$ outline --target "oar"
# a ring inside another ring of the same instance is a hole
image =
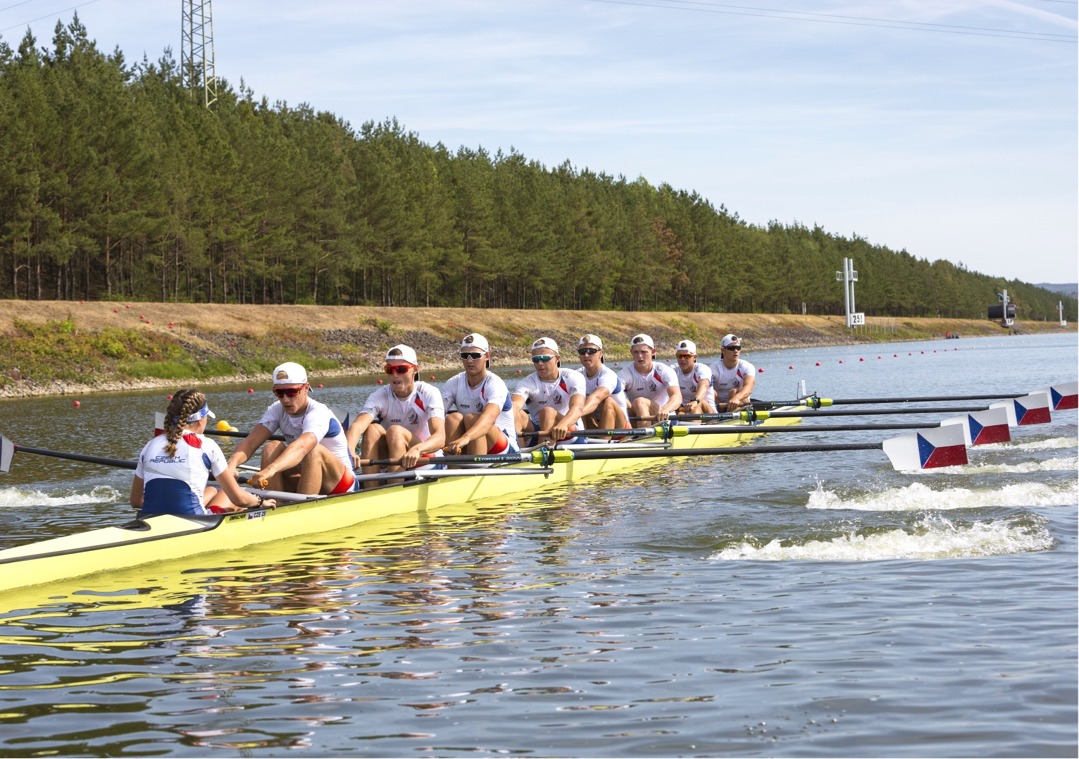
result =
[[[992,408],[943,420],[939,422],[827,425],[812,424],[777,427],[759,427],[750,429],[740,426],[700,425],[683,425],[690,434],[758,434],[863,431],[913,429],[930,429],[948,425],[962,425],[965,432],[965,444],[969,446],[1006,442],[1011,440],[1006,410],[1002,408]]]
[[[16,445],[5,436],[0,435],[0,473],[7,473],[10,469],[11,460],[15,452],[22,452],[57,458],[129,469],[136,469],[136,461],[50,450],[20,445]]]
[[[786,406],[803,406],[816,409],[839,405],[932,402],[957,402],[981,400],[1002,400],[1019,398],[1033,393],[1030,391],[999,394],[933,396],[915,396],[856,398],[823,398],[816,395],[789,401],[763,401],[753,400],[751,404],[754,409],[769,409]],[[1054,409],[1076,408],[1076,400],[1079,395],[1079,381],[1056,385],[1032,392],[1047,392],[1051,395]]]
[[[832,409],[825,411],[818,411],[810,409],[783,411],[752,410],[711,414],[691,414],[672,416],[672,421],[742,421],[749,422],[760,421],[771,418],[819,418],[849,416],[896,415],[911,414],[950,413],[962,413],[987,410],[988,406],[961,406],[930,408],[848,409]]]
[[[964,434],[959,424],[951,424],[917,433],[904,435],[877,443],[814,444],[802,446],[773,446],[682,449],[664,448],[634,448],[629,450],[543,449],[525,453],[440,457],[430,462],[446,464],[467,463],[484,464],[507,463],[535,463],[544,466],[581,460],[738,455],[809,452],[870,450],[884,450],[896,470],[913,470],[967,464],[967,458]],[[399,465],[399,459],[366,460],[369,465]]]

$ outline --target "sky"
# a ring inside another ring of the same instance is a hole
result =
[[[242,82],[260,98],[332,112],[355,127],[392,118],[426,144],[518,152],[551,168],[560,164],[697,193],[751,224],[802,224],[931,260],[946,259],[981,273],[1033,283],[1079,281],[1079,61],[1075,0],[741,0],[741,4],[694,0],[219,0],[211,4],[216,75],[235,90]],[[100,50],[121,49],[129,63],[159,59],[167,48],[180,59],[182,0],[0,0],[0,38],[15,48],[29,27],[42,47],[50,49],[54,26],[77,15]]]

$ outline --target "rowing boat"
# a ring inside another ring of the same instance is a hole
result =
[[[394,515],[425,513],[454,504],[478,503],[658,464],[666,458],[654,455],[659,451],[681,454],[713,445],[725,447],[739,445],[772,427],[796,424],[797,418],[776,418],[741,425],[745,430],[716,440],[702,434],[688,434],[688,428],[671,427],[675,434],[618,443],[569,446],[557,457],[544,450],[534,452],[531,463],[500,465],[483,468],[404,472],[409,479],[402,483],[336,496],[309,496],[255,490],[278,500],[277,508],[204,516],[162,514],[136,518],[123,525],[107,527],[19,546],[0,551],[0,591],[80,577],[164,560],[177,559],[303,535],[327,532]],[[570,458],[574,451],[591,454],[589,458]],[[611,455],[596,455],[607,450]]]

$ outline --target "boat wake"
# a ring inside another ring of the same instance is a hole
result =
[[[829,540],[811,540],[799,545],[775,539],[760,547],[747,542],[731,546],[712,555],[710,559],[724,561],[774,561],[797,560],[840,561],[852,562],[908,559],[925,560],[984,557],[1043,551],[1053,548],[1054,541],[1043,519],[1032,519],[1027,516],[959,526],[938,514],[921,520],[907,529],[893,529],[867,534],[848,533]]]
[[[879,492],[854,494],[825,489],[821,483],[810,493],[806,508],[828,510],[891,511],[930,511],[1011,507],[1015,508],[1073,506],[1079,499],[1079,483],[1071,481],[1057,484],[1041,483],[1018,483],[996,488],[972,488],[958,487],[934,489],[922,483],[914,483],[904,487],[892,488]],[[1076,468],[1073,460],[1071,467]]]
[[[57,507],[95,503],[108,503],[120,501],[123,496],[118,490],[109,486],[98,486],[87,492],[63,494],[49,493],[38,490],[18,488],[19,487],[0,489],[0,508],[51,507]]]
[[[1017,464],[988,463],[968,465],[961,468],[961,471],[977,474],[994,473],[1023,473],[1053,471],[1070,471],[1075,472],[1079,466],[1079,456],[1069,458],[1051,459],[1043,461],[1030,461]]]

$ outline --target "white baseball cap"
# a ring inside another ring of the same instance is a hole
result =
[[[560,355],[559,347],[553,339],[546,337],[542,337],[533,342],[530,350],[545,348],[553,351],[556,355]]]
[[[696,356],[697,352],[695,343],[690,340],[683,340],[677,344],[676,352],[687,352]]]
[[[721,343],[721,347],[726,348],[734,344],[740,346],[742,341],[741,338],[733,334],[727,334],[722,338]]]
[[[273,373],[273,385],[307,384],[308,380],[307,372],[304,367],[297,363],[293,362],[285,362],[277,367]]]
[[[415,351],[407,345],[400,344],[391,348],[387,353],[385,359],[387,362],[393,360],[404,361],[418,367],[418,360]]]
[[[601,340],[598,336],[591,334],[586,334],[579,339],[578,347],[582,347],[589,344],[594,345],[597,349],[603,350],[603,344]]]
[[[477,349],[485,353],[489,352],[489,344],[485,337],[477,333],[471,333],[462,339],[460,347],[463,350],[471,348]]]
[[[654,350],[655,348],[652,338],[648,335],[643,333],[635,336],[630,340],[631,346],[646,345]]]

